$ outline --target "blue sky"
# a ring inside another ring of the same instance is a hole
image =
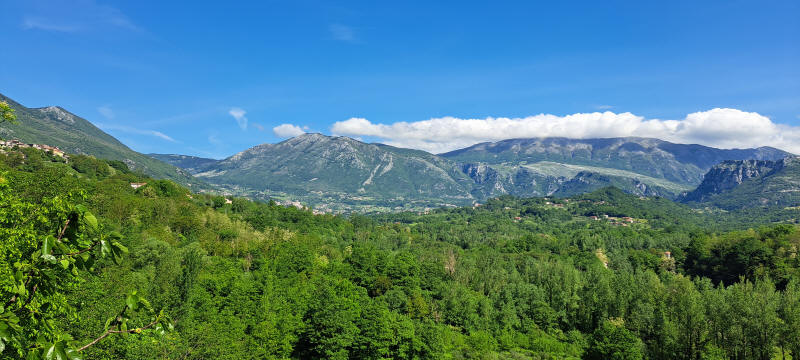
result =
[[[339,134],[440,152],[477,141],[520,135],[592,137],[618,135],[656,136],[679,142],[695,142],[724,147],[774,145],[797,152],[800,137],[800,1],[665,1],[431,2],[233,1],[229,2],[125,1],[1,1],[0,6],[0,92],[28,106],[59,105],[95,123],[137,151],[225,157],[251,146],[305,131]],[[768,131],[743,139],[748,133],[767,127]]]

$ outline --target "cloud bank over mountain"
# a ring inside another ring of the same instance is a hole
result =
[[[286,138],[293,137],[301,135],[305,133],[304,129],[298,126],[290,124],[282,124],[273,128],[273,133],[278,137],[282,138]]]
[[[424,150],[435,153],[441,153],[488,141],[496,141],[513,138],[548,137],[589,138],[620,137],[651,137],[678,143],[693,143],[722,148],[744,148],[764,146],[772,146],[800,155],[800,127],[774,123],[767,117],[757,113],[727,108],[715,108],[710,110],[688,114],[685,118],[678,120],[647,119],[629,112],[619,113],[609,112],[578,113],[564,116],[542,114],[520,118],[490,117],[482,119],[464,119],[452,117],[433,118],[428,120],[387,124],[374,123],[364,118],[352,118],[334,123],[331,128],[332,134],[356,137],[364,136],[377,138],[390,145]]]

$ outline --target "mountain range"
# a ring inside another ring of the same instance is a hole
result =
[[[484,201],[488,198],[507,194],[524,197],[537,196],[571,196],[609,186],[614,186],[639,196],[659,196],[675,199],[693,189],[702,182],[706,172],[721,161],[750,159],[776,161],[792,155],[771,147],[727,150],[697,145],[676,144],[649,138],[569,139],[557,138],[514,139],[474,145],[464,149],[437,155],[417,150],[402,149],[381,144],[368,144],[351,138],[313,134],[304,134],[279,143],[259,145],[222,160],[217,160],[176,155],[150,154],[155,158],[182,167],[197,177],[233,192],[259,198],[281,198],[302,200],[316,206],[331,206],[335,204],[354,204],[395,209],[399,206],[417,203],[428,206],[461,205]]]
[[[566,197],[612,186],[638,196],[658,196],[702,206],[707,205],[728,209],[744,206],[800,206],[800,161],[790,153],[770,147],[725,150],[699,145],[676,144],[656,139],[631,137],[594,139],[542,138],[514,139],[483,143],[441,154],[364,142],[347,137],[305,134],[274,144],[258,145],[222,160],[171,154],[141,154],[132,150],[88,121],[60,107],[28,108],[0,94],[15,111],[18,123],[0,123],[0,137],[61,147],[67,152],[123,161],[132,169],[157,178],[167,178],[201,191],[215,191],[246,196],[257,199],[309,204],[324,212],[411,210],[440,206],[460,206],[483,202],[489,198],[504,195],[527,197],[547,196]]]

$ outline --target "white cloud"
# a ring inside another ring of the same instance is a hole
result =
[[[103,106],[99,107],[98,106],[97,111],[106,118],[110,120],[114,118],[115,116],[114,111],[112,110],[110,106],[106,105]]]
[[[27,30],[35,29],[47,31],[64,32],[73,32],[77,31],[81,28],[76,25],[61,24],[57,24],[51,21],[38,17],[25,17],[23,20],[22,27]]]
[[[362,118],[354,118],[334,123],[330,130],[336,135],[375,137],[390,145],[424,150],[436,153],[445,152],[488,141],[496,141],[513,138],[548,137],[593,138],[636,136],[657,138],[678,143],[693,143],[722,148],[739,148],[769,146],[800,154],[800,127],[773,123],[769,118],[757,113],[725,108],[716,108],[711,110],[689,114],[684,119],[672,120],[646,119],[628,112],[623,113],[605,112],[579,113],[563,116],[542,114],[520,118],[505,118],[463,119],[451,117],[437,118],[422,121],[387,124],[377,124]]]
[[[45,8],[36,8],[33,15],[23,17],[22,28],[30,30],[37,30],[61,32],[73,32],[93,29],[115,27],[133,31],[143,31],[135,23],[117,8],[99,3],[93,0],[76,0],[57,5],[49,6]]]
[[[248,120],[246,116],[246,111],[242,109],[237,107],[234,107],[230,109],[228,113],[234,118],[241,129],[243,130],[247,129],[248,124]]]
[[[298,126],[290,124],[282,124],[273,128],[273,133],[277,136],[283,138],[288,138],[298,136],[304,134],[307,127],[302,128]]]
[[[159,131],[152,130],[120,125],[102,124],[95,124],[100,128],[105,131],[119,131],[127,133],[142,135],[147,135],[156,137],[167,141],[174,142],[179,142],[171,137]]]
[[[99,14],[106,23],[114,26],[134,31],[142,31],[142,29],[132,21],[119,10],[115,8],[108,6],[101,6],[99,9]]]
[[[174,139],[167,135],[158,131],[148,131],[148,134],[152,135],[171,142],[176,142]]]
[[[354,29],[351,27],[339,24],[332,24],[329,28],[331,35],[335,40],[347,42],[354,42],[357,40],[356,38]]]

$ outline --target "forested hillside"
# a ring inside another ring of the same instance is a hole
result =
[[[31,148],[0,153],[0,292],[0,350],[4,358],[173,359],[351,358],[356,359],[765,359],[800,359],[800,231],[788,212],[773,213],[774,219],[748,218],[746,213],[702,213],[664,198],[631,196],[613,188],[565,199],[500,197],[481,206],[372,216],[313,215],[310,211],[235,198],[196,194],[169,181],[152,179],[128,170],[124,163],[73,155],[66,161]],[[130,183],[147,183],[135,190]]]

